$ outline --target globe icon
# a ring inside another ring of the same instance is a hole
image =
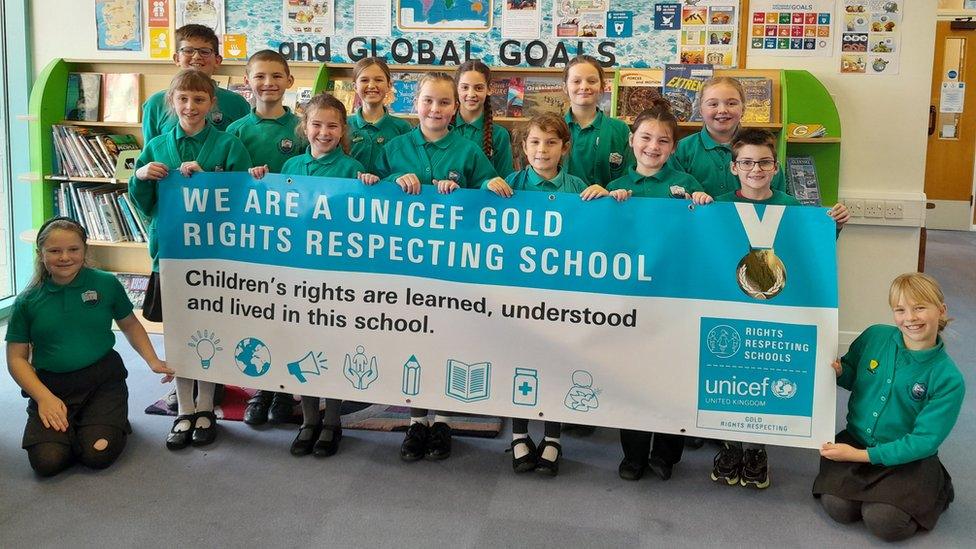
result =
[[[773,382],[771,389],[774,396],[783,399],[787,399],[791,398],[796,394],[797,388],[796,384],[788,379],[782,378]]]
[[[246,375],[252,377],[258,377],[262,376],[268,372],[271,366],[271,358],[270,351],[266,345],[261,341],[252,337],[243,339],[239,341],[235,348],[234,355],[235,362],[240,371]]]

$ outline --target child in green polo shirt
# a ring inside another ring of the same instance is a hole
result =
[[[129,193],[137,209],[149,219],[148,236],[149,253],[152,259],[152,270],[143,308],[144,317],[155,322],[162,321],[162,300],[160,292],[156,219],[158,215],[158,181],[177,168],[186,178],[198,171],[247,171],[251,166],[251,158],[241,142],[235,137],[216,129],[208,119],[208,115],[215,102],[215,87],[209,75],[196,69],[185,69],[175,75],[166,94],[166,102],[175,113],[178,122],[172,129],[148,142],[136,162],[136,170],[129,182]],[[214,382],[197,382],[197,398],[195,404],[193,397],[194,379],[177,378],[177,398],[179,414],[167,438],[167,447],[174,449],[184,448],[191,443],[198,446],[212,443],[216,436],[216,418],[213,412]]]
[[[571,131],[572,145],[567,171],[588,183],[605,186],[611,181],[621,176],[634,161],[632,151],[628,145],[629,129],[625,123],[605,115],[598,107],[600,97],[603,92],[606,78],[603,68],[595,58],[587,55],[581,55],[569,61],[563,71],[564,88],[569,97],[570,109],[564,117]]]
[[[777,169],[775,136],[765,129],[744,129],[737,134],[730,147],[733,160],[729,164],[729,171],[738,178],[740,189],[716,197],[716,202],[742,202],[756,204],[788,206],[800,206],[799,200],[783,192],[770,187]],[[769,486],[768,460],[764,445],[725,440],[713,461],[713,469],[710,476],[713,481],[734,485],[738,484],[762,489]],[[827,212],[835,221],[838,233],[849,218],[849,212],[844,204],[837,204]]]
[[[653,101],[651,106],[639,114],[632,125],[633,133],[628,137],[635,159],[635,165],[627,169],[627,173],[611,182],[607,187],[607,192],[618,201],[624,201],[633,196],[648,198],[689,198],[696,204],[707,204],[712,202],[712,197],[704,192],[700,184],[688,174],[669,168],[666,164],[674,149],[678,125],[677,120],[666,100],[658,98]]]
[[[295,132],[300,119],[283,103],[285,93],[294,83],[287,61],[281,54],[273,50],[261,50],[252,55],[245,66],[245,82],[250,88],[257,103],[249,114],[233,122],[227,127],[226,132],[239,138],[249,153],[254,164],[263,166],[269,171],[279,173],[286,160],[303,153]],[[249,425],[261,425],[269,421],[273,424],[291,421],[294,407],[294,400],[291,394],[258,390],[248,401],[243,420]]]
[[[455,77],[460,104],[452,130],[479,146],[491,161],[497,175],[503,179],[514,171],[512,150],[510,134],[505,127],[493,124],[492,112],[489,102],[489,85],[491,81],[491,73],[489,67],[479,60],[469,60],[458,67]]]
[[[850,391],[846,429],[836,436],[836,443],[825,443],[821,449],[820,471],[813,486],[813,492],[831,518],[843,524],[863,519],[869,531],[888,542],[906,539],[920,529],[931,530],[954,497],[952,482],[938,456],[938,450],[956,423],[965,395],[964,378],[946,351],[940,334],[949,322],[944,296],[937,282],[930,276],[920,273],[908,273],[895,278],[889,290],[889,303],[893,310],[895,326],[873,325],[856,338],[843,358],[833,363],[838,385]]]
[[[39,476],[53,476],[77,461],[90,468],[103,469],[111,465],[123,451],[128,433],[126,371],[120,355],[112,349],[116,339],[111,327],[113,320],[153,372],[164,374],[163,382],[170,381],[174,372],[158,358],[142,324],[132,315],[133,307],[124,288],[114,275],[87,267],[87,236],[83,227],[73,220],[64,217],[51,219],[42,225],[36,238],[36,259],[33,279],[15,301],[6,334],[8,369],[29,400],[22,447],[27,451],[30,465]]]
[[[384,59],[377,57],[368,57],[357,62],[353,69],[353,79],[357,96],[362,105],[349,119],[351,135],[351,148],[350,155],[361,163],[367,172],[376,174],[376,163],[385,144],[395,137],[409,132],[412,127],[409,122],[388,113],[385,104],[391,88],[391,73]]]
[[[703,127],[701,132],[682,138],[669,162],[670,166],[693,176],[711,196],[716,197],[739,189],[739,181],[727,168],[732,158],[730,143],[740,128],[739,124],[744,112],[745,93],[740,81],[731,77],[714,77],[704,82],[700,98]],[[785,179],[781,171],[774,174],[771,188],[786,193]]]
[[[487,181],[498,176],[482,150],[473,143],[449,129],[458,108],[459,97],[453,78],[444,72],[432,72],[424,75],[418,83],[416,100],[419,120],[419,125],[408,133],[395,138],[385,146],[377,163],[377,174],[385,181],[394,181],[408,194],[420,194],[420,184],[434,184],[442,195],[459,188],[479,188]]]
[[[211,77],[222,61],[217,37],[213,30],[206,26],[198,24],[188,24],[175,30],[176,53],[172,56],[175,64],[182,69],[197,69]],[[143,106],[142,126],[145,145],[155,137],[165,133],[178,123],[165,96],[167,92],[163,90],[154,94],[147,99]],[[215,85],[216,100],[208,115],[212,125],[223,132],[234,121],[247,115],[251,109],[249,103],[239,95]]]

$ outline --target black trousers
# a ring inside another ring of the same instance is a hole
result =
[[[620,429],[620,437],[625,459],[637,462],[646,462],[649,455],[658,458],[668,465],[674,465],[680,461],[684,450],[684,436],[671,434],[649,432],[624,429]]]

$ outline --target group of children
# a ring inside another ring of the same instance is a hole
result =
[[[408,194],[419,194],[422,184],[435,185],[439,193],[481,188],[506,198],[523,191],[571,192],[588,201],[608,196],[618,201],[639,197],[684,199],[702,205],[718,200],[798,206],[785,190],[773,136],[765,130],[740,129],[745,94],[737,80],[720,76],[705,83],[701,97],[704,129],[677,142],[678,123],[666,100],[657,100],[629,126],[604,114],[597,105],[606,78],[599,61],[583,55],[568,62],[563,75],[571,109],[563,117],[546,113],[528,120],[520,145],[526,165],[515,172],[510,132],[493,122],[488,101],[490,69],[478,60],[463,63],[452,76],[442,72],[424,74],[416,88],[417,127],[387,113],[384,103],[391,88],[390,70],[381,58],[364,58],[352,73],[361,107],[353,114],[327,92],[312,97],[299,117],[282,105],[285,93],[294,81],[285,58],[268,49],[249,58],[245,78],[257,103],[250,110],[240,97],[216,87],[211,77],[220,62],[215,34],[204,26],[188,25],[177,30],[179,71],[167,91],[152,96],[144,106],[145,145],[128,188],[135,205],[150,221],[147,230],[153,269],[143,311],[147,320],[163,320],[157,257],[157,182],[175,169],[187,177],[198,171],[248,171],[257,180],[271,173],[360,179],[365,185],[392,181]],[[917,274],[897,279],[890,293],[898,327],[871,327],[836,367],[840,385],[853,391],[848,429],[821,450],[825,460],[815,488],[830,516],[843,521],[873,517],[873,501],[907,512],[915,527],[931,528],[951,495],[951,483],[936,465],[926,465],[923,472],[892,473],[910,462],[938,460],[934,453],[953,425],[962,400],[962,380],[937,337],[946,308],[935,281]],[[68,356],[59,345],[47,355],[42,341],[54,330],[40,308],[81,293],[68,307],[87,315],[99,310],[98,322],[76,324],[105,332],[114,318],[155,373],[173,374],[155,355],[128,302],[106,275],[84,266],[85,233],[77,223],[61,218],[42,227],[37,240],[39,264],[36,280],[18,300],[7,336],[9,369],[31,400],[24,444],[36,471],[51,475],[68,463],[66,455],[86,456],[103,444],[120,452],[127,427],[118,371],[125,371],[106,338],[83,335],[92,353]],[[213,383],[176,378],[177,416],[165,442],[172,449],[210,444],[217,437]],[[682,456],[683,436],[621,430],[620,478],[638,480],[648,468],[665,481]],[[338,399],[326,399],[323,412],[318,397],[301,396],[302,424],[291,447],[292,454],[328,456],[337,453],[342,435]],[[511,447],[514,471],[557,475],[562,452],[559,423],[547,421],[538,447],[528,435],[528,420],[514,419]],[[410,424],[399,453],[404,460],[443,459],[451,454],[451,430],[443,413],[412,408]],[[765,450],[726,442],[715,459],[712,480],[763,488],[770,485]],[[928,505],[908,508],[889,498],[897,489],[880,490],[868,480],[855,491],[845,479],[852,476],[913,481],[922,473],[938,485]],[[251,424],[263,423],[279,402],[278,422],[293,410],[291,394],[258,393],[250,402],[244,419]],[[115,391],[104,407],[76,395],[84,384],[86,394],[102,391],[70,378],[69,372],[108,369]],[[846,208],[839,204],[828,210],[839,229],[848,219]],[[903,384],[921,378],[922,390],[901,391]],[[886,508],[882,514],[886,525],[897,515]],[[92,300],[87,285],[99,285]],[[888,386],[871,382],[888,376]],[[89,424],[100,427],[91,434],[84,427]],[[27,345],[34,344],[33,363]]]

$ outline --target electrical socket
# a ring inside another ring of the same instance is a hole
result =
[[[902,202],[898,201],[886,201],[884,204],[885,209],[884,216],[887,219],[903,219],[904,215],[904,206]]]
[[[844,202],[849,211],[851,217],[864,217],[864,200],[860,199],[848,199]]]
[[[869,218],[883,218],[885,212],[884,201],[878,200],[864,200],[864,217]]]

